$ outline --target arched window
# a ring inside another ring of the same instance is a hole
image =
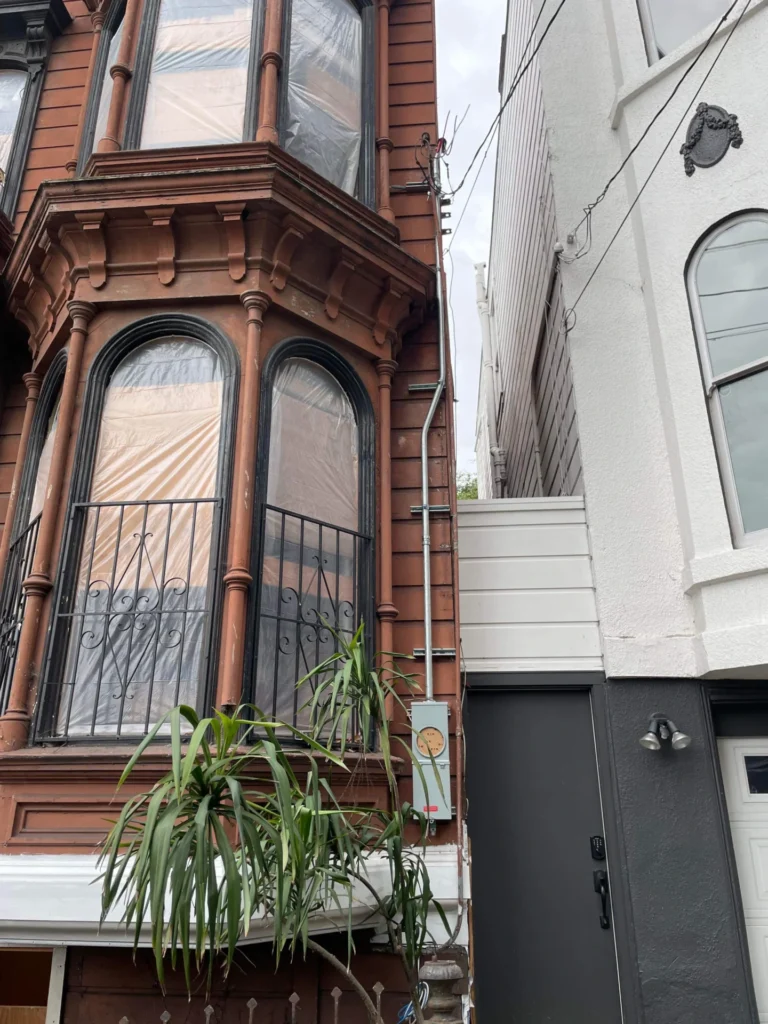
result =
[[[237,143],[254,138],[257,112],[257,75],[259,66],[262,6],[259,0],[151,0],[144,18],[136,69],[136,87],[131,99],[127,130],[127,147],[144,149]]]
[[[723,482],[735,542],[742,545],[766,538],[768,529],[768,214],[754,213],[731,220],[710,234],[695,254],[689,272],[689,283],[704,380]]]
[[[79,447],[78,457],[89,463],[73,483],[70,531],[66,543],[56,605],[52,654],[46,669],[46,728],[52,735],[79,738],[133,736],[146,733],[164,712],[181,702],[202,709],[206,700],[213,620],[217,601],[217,566],[221,544],[222,503],[228,477],[229,427],[233,373],[218,350],[201,338],[181,333],[156,337],[130,349],[104,374],[104,362],[89,385],[84,421],[90,413],[96,421]]]
[[[258,581],[256,675],[253,699],[263,712],[299,725],[306,696],[295,685],[303,676],[338,648],[334,633],[350,638],[362,620],[370,637],[373,630],[373,476],[373,437],[371,409],[362,385],[349,367],[330,351],[312,343],[288,342],[273,357],[264,373],[259,468],[262,493],[257,575]]]
[[[21,108],[28,80],[28,73],[18,70],[0,69],[0,191],[4,188]]]
[[[287,151],[348,193],[355,194],[361,192],[361,158],[365,152],[366,130],[371,119],[365,86],[374,70],[368,57],[370,47],[369,19],[373,8],[348,0],[290,0],[290,34],[284,78],[285,88],[283,130],[283,146]]]
[[[53,362],[43,383],[31,431],[13,523],[5,525],[12,533],[0,593],[0,714],[4,713],[10,694],[26,600],[21,585],[31,572],[36,547],[39,524],[48,480],[57,427],[60,389],[66,365],[66,353],[62,352]]]
[[[664,57],[722,17],[730,5],[730,0],[642,0],[638,0],[644,29],[649,60],[652,63]]]

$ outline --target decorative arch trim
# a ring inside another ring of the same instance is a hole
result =
[[[375,620],[375,545],[376,531],[375,416],[372,400],[363,382],[351,364],[329,344],[304,337],[295,337],[284,340],[271,349],[263,365],[261,378],[256,473],[257,488],[254,506],[252,576],[255,588],[254,599],[251,603],[251,627],[248,632],[248,646],[246,652],[247,678],[246,692],[254,693],[260,613],[259,609],[263,556],[263,510],[267,496],[271,425],[274,385],[279,368],[288,358],[302,358],[315,363],[330,373],[340,384],[351,403],[357,420],[359,443],[359,496],[358,501],[359,533],[370,538],[370,556],[367,565],[361,567],[359,581],[360,609],[366,625],[366,641],[372,654]]]

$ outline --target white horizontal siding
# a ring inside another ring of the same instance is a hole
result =
[[[459,551],[462,649],[467,671],[504,672],[586,671],[603,669],[584,502],[580,497],[506,500],[459,502]]]

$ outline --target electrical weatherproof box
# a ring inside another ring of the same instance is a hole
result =
[[[413,776],[413,805],[416,810],[424,813],[433,821],[451,820],[452,816],[451,800],[449,738],[448,726],[449,708],[446,702],[424,701],[411,704],[411,722],[413,730],[412,746],[415,757],[421,767],[424,779],[414,767]]]

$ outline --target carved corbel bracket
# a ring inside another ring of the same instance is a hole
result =
[[[45,270],[49,268],[54,258],[59,258],[64,266],[64,270],[52,308],[55,318],[63,306],[72,296],[74,285],[72,275],[74,264],[70,254],[64,247],[59,238],[59,233],[48,224],[43,234],[43,240],[46,251],[46,257]]]
[[[382,346],[387,342],[397,343],[397,327],[410,308],[410,298],[399,283],[389,278],[379,299],[374,316],[373,337],[377,344]]]
[[[349,252],[343,251],[333,271],[329,281],[328,292],[325,303],[325,309],[329,318],[334,320],[338,317],[345,287],[351,276],[360,264],[361,260]]]
[[[246,276],[246,242],[243,216],[246,203],[233,203],[231,204],[217,204],[216,209],[224,223],[226,232],[228,252],[228,268],[231,279],[236,282],[240,281]]]
[[[76,219],[81,226],[83,233],[88,245],[88,259],[87,266],[90,283],[95,290],[103,287],[107,280],[107,251],[105,230],[106,214],[102,212],[75,213]]]
[[[152,225],[157,244],[157,268],[158,278],[161,284],[168,286],[172,284],[175,278],[176,243],[172,223],[175,207],[156,209],[145,209],[145,214]]]
[[[300,242],[306,237],[307,229],[306,225],[292,215],[288,215],[283,219],[282,224],[283,231],[274,251],[271,283],[277,291],[282,291],[286,286],[291,270],[292,261],[296,250]]]

